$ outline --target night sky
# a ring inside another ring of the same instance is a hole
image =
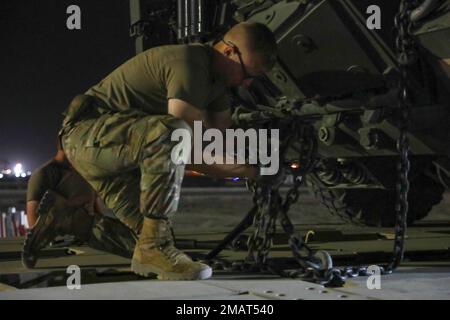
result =
[[[56,148],[56,136],[62,120],[61,114],[74,96],[85,91],[100,80],[118,66],[134,55],[133,40],[129,38],[129,4],[127,0],[66,1],[62,0],[0,0],[0,167],[6,160],[11,164],[22,162],[27,170],[33,170],[54,155]],[[66,8],[73,3],[81,8],[81,30],[68,30],[66,26]]]

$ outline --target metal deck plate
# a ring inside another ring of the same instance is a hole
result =
[[[437,213],[414,227],[408,229],[405,260],[401,268],[393,274],[381,277],[381,289],[369,290],[366,285],[367,277],[349,279],[343,288],[325,288],[319,285],[294,279],[284,279],[276,276],[223,271],[216,271],[211,279],[204,281],[174,282],[140,278],[129,270],[129,260],[86,247],[45,249],[35,269],[29,270],[22,267],[20,260],[22,238],[0,240],[0,299],[192,299],[196,300],[299,299],[335,299],[339,300],[368,299],[450,299],[450,224],[448,220],[449,198],[447,194]],[[335,265],[358,264],[374,264],[386,262],[390,255],[393,246],[392,239],[393,230],[389,228],[370,228],[349,226],[329,217],[310,196],[304,194],[300,203],[293,208],[292,216],[299,234],[314,233],[308,240],[311,248],[328,250],[333,257]],[[227,233],[243,216],[244,203],[248,205],[248,196],[234,191],[221,194],[192,193],[182,201],[182,211],[175,219],[175,232],[183,250],[194,255],[205,254],[224,237]],[[82,290],[70,290],[65,286],[67,277],[66,267],[73,264],[80,266],[82,274]],[[285,260],[291,256],[286,237],[282,233],[275,236],[271,258]],[[219,256],[231,260],[241,260],[247,255],[245,251],[224,250]],[[197,247],[192,246],[192,240],[197,240]],[[302,215],[296,216],[296,207]],[[220,206],[220,201],[229,205]],[[214,199],[214,210],[210,205]]]

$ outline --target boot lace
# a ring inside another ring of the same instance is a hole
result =
[[[177,263],[182,259],[189,259],[186,254],[179,250],[174,246],[172,242],[168,242],[164,245],[160,246],[160,250],[168,259],[176,264]]]

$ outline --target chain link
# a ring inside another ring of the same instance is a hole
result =
[[[215,259],[211,262],[215,269],[247,271],[267,271],[287,277],[293,277],[322,284],[326,286],[342,286],[347,278],[368,275],[366,266],[350,266],[338,268],[333,268],[331,258],[326,252],[322,251],[315,252],[303,241],[302,237],[295,234],[294,227],[287,214],[292,204],[298,201],[300,193],[299,189],[303,181],[303,177],[306,171],[294,176],[294,183],[283,201],[278,189],[273,189],[267,186],[260,186],[253,182],[248,184],[249,189],[253,192],[253,210],[257,210],[253,219],[254,233],[247,239],[248,255],[245,261],[231,263],[225,260]],[[380,267],[381,274],[391,273],[401,262],[404,254],[404,243],[407,224],[409,182],[408,177],[410,167],[408,131],[410,99],[408,88],[408,67],[417,60],[417,53],[414,47],[414,40],[411,35],[412,23],[410,19],[411,12],[417,5],[416,1],[401,0],[399,11],[395,18],[395,26],[398,32],[396,40],[396,46],[398,53],[398,64],[400,76],[398,102],[398,108],[400,112],[400,131],[397,143],[397,148],[400,157],[397,166],[398,181],[396,185],[397,195],[395,208],[396,218],[394,246],[392,259],[386,267]],[[267,258],[273,245],[277,218],[289,238],[289,245],[295,260],[299,263],[300,269],[288,272],[274,268],[268,264]],[[308,141],[314,140],[309,135],[311,128],[302,127],[291,130],[298,134],[290,136],[287,145],[294,140],[300,141],[301,153],[307,155],[308,171],[314,166],[311,160],[315,152],[316,145],[308,145]]]
[[[400,74],[399,85],[398,107],[400,112],[400,131],[396,146],[400,156],[397,166],[397,170],[398,180],[396,186],[397,195],[395,209],[396,217],[394,246],[392,259],[387,267],[387,272],[391,272],[396,269],[403,259],[404,253],[404,243],[407,226],[408,203],[409,181],[408,176],[410,168],[409,153],[409,143],[408,134],[409,118],[410,98],[408,89],[409,85],[408,82],[409,68],[417,59],[417,53],[411,31],[413,23],[410,18],[411,13],[417,4],[413,1],[402,0],[400,4],[400,9],[395,18],[395,26],[398,31],[396,42],[396,47],[398,54],[398,66]]]

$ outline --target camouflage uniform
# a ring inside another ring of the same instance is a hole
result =
[[[108,208],[112,209],[120,220],[138,233],[142,226],[143,212],[147,217],[156,218],[166,218],[177,209],[184,169],[184,165],[176,165],[169,159],[172,148],[176,142],[170,142],[171,131],[178,128],[190,129],[185,122],[170,116],[150,116],[137,112],[120,112],[113,114],[105,114],[96,119],[84,120],[77,124],[63,137],[63,145],[67,156],[76,168],[99,194]]]
[[[175,45],[153,48],[131,59],[81,96],[77,97],[68,109],[61,133],[63,147],[69,160],[76,169],[91,185],[122,222],[139,233],[142,226],[143,216],[150,218],[166,219],[177,210],[184,170],[184,164],[176,164],[171,161],[171,150],[177,142],[171,142],[171,133],[176,129],[181,128],[191,130],[186,122],[167,114],[168,99],[175,98],[185,101],[197,108],[210,111],[221,111],[229,107],[229,100],[220,77],[212,72],[212,64],[213,48],[202,45]]]
[[[49,190],[53,190],[67,200],[67,206],[63,214],[69,215],[75,212],[80,212],[78,216],[87,218],[90,215],[95,217],[88,219],[93,221],[89,230],[84,230],[87,244],[96,249],[127,257],[131,257],[135,246],[137,237],[132,231],[116,219],[106,216],[94,212],[94,203],[98,198],[95,192],[85,180],[74,170],[69,166],[63,163],[53,160],[51,160],[34,171],[28,183],[27,194],[27,201],[41,201],[45,193]],[[79,233],[81,230],[71,230]]]

